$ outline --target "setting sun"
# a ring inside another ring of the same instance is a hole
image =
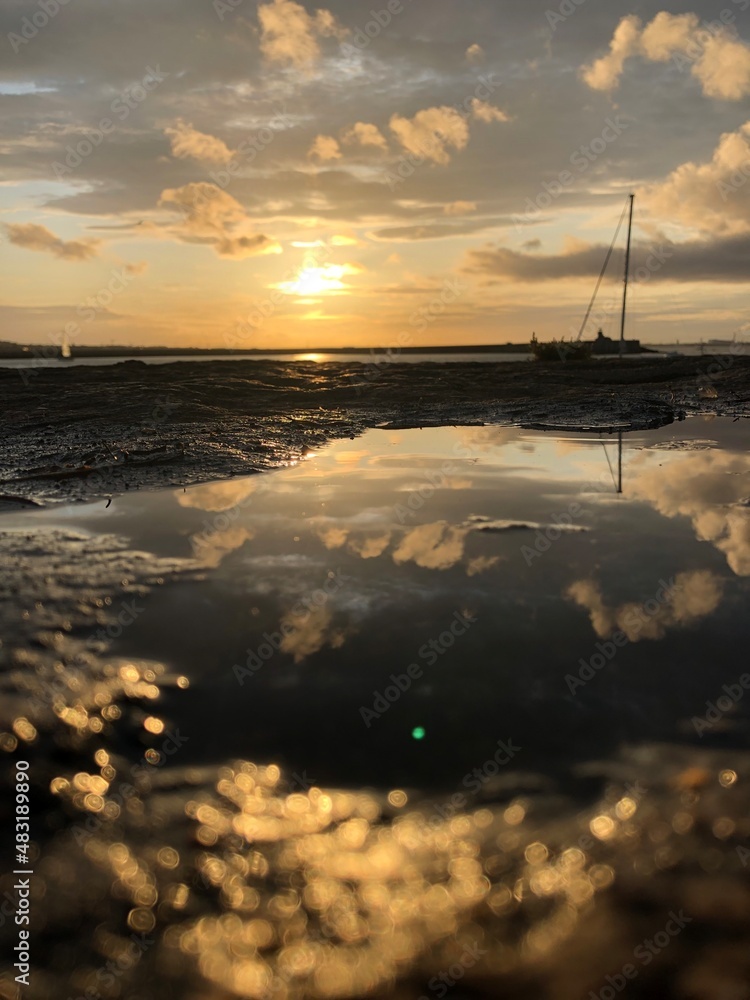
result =
[[[277,287],[287,293],[302,296],[318,295],[322,293],[344,291],[351,287],[341,280],[347,275],[356,273],[358,269],[348,264],[340,265],[329,264],[321,266],[311,266],[303,268],[293,280],[279,283]]]

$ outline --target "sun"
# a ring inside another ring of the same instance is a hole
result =
[[[302,269],[293,280],[279,283],[277,287],[289,294],[308,297],[326,293],[346,291],[350,287],[341,279],[350,274],[357,273],[357,268],[347,264],[342,265],[328,264],[321,266],[309,266]]]

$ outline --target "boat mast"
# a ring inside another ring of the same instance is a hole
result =
[[[620,359],[624,354],[625,338],[624,340],[625,330],[626,310],[628,285],[630,262],[631,240],[634,202],[635,194],[630,194],[630,204],[629,223],[626,248],[623,301],[622,310],[619,349]]]

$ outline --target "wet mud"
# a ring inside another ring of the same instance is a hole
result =
[[[722,358],[634,359],[557,364],[521,363],[485,364],[398,364],[375,358],[371,364],[252,362],[204,362],[152,365],[132,361],[113,366],[73,366],[68,369],[0,369],[4,429],[0,446],[0,509],[121,494],[132,489],[187,485],[267,470],[297,461],[332,439],[359,436],[366,428],[485,424],[514,424],[532,428],[620,430],[660,427],[697,412],[744,418],[750,413],[750,359],[728,354]]]

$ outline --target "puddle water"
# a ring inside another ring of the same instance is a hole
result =
[[[190,679],[190,691],[166,696],[165,715],[187,735],[182,762],[218,763],[234,756],[271,761],[326,785],[451,789],[504,745],[520,748],[500,757],[510,771],[563,775],[577,762],[611,755],[621,743],[697,738],[691,719],[742,673],[750,626],[743,612],[750,573],[750,470],[744,425],[700,420],[627,437],[551,436],[506,427],[370,432],[360,439],[337,443],[299,466],[281,472],[176,491],[141,493],[99,504],[4,519],[7,526],[51,524],[119,536],[162,559],[191,559],[206,568],[205,578],[160,587],[123,610],[122,627],[109,630],[116,654],[157,660]]]
[[[0,525],[10,576],[5,578],[4,690],[18,700],[6,703],[0,748],[27,754],[42,783],[37,831],[46,856],[43,933],[62,943],[42,960],[33,997],[69,996],[54,985],[110,996],[100,985],[102,963],[125,948],[130,931],[152,933],[158,944],[132,960],[120,984],[147,996],[325,997],[445,995],[423,983],[458,960],[469,996],[536,996],[554,981],[556,997],[575,997],[602,986],[678,901],[690,900],[697,923],[668,958],[683,969],[684,989],[644,995],[719,996],[698,986],[721,974],[729,985],[745,982],[739,957],[731,975],[722,956],[691,952],[695,940],[710,940],[730,872],[740,867],[733,838],[747,838],[748,693],[742,682],[750,636],[750,463],[746,425],[716,419],[616,437],[481,427],[369,432],[280,472],[181,490],[132,494],[112,501],[4,516]],[[154,774],[138,776],[130,801],[114,793],[145,750]],[[42,718],[40,690],[54,679],[69,685]],[[734,941],[747,934],[745,897],[735,907]],[[432,796],[435,813],[408,812]],[[73,912],[66,901],[72,884],[81,886]],[[687,873],[705,880],[695,897]],[[81,841],[81,816],[96,819]]]

